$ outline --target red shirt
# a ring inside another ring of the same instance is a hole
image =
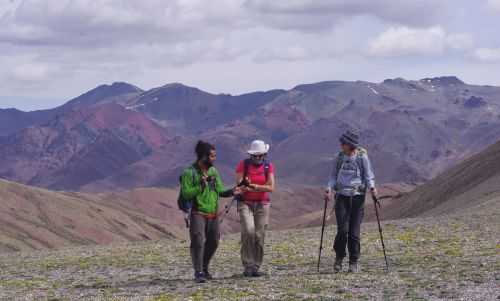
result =
[[[250,163],[248,167],[247,176],[252,184],[262,185],[266,185],[266,178],[265,173],[264,164],[262,164],[258,167],[251,163]],[[243,199],[246,201],[259,202],[269,202],[269,197],[267,192],[245,192],[243,195]],[[240,174],[244,174],[244,159],[237,165],[236,172]],[[268,174],[269,178],[274,172],[273,165],[269,162],[269,168]]]

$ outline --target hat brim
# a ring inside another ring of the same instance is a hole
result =
[[[268,153],[270,148],[269,144],[267,144],[265,145],[265,149],[264,151],[248,150],[247,153],[251,155],[261,155],[266,154]]]

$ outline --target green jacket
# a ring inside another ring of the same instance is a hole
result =
[[[181,185],[182,197],[186,200],[193,200],[193,209],[199,212],[209,214],[216,214],[218,211],[218,202],[219,196],[227,197],[232,195],[232,190],[226,190],[224,185],[216,168],[212,166],[208,169],[207,174],[208,177],[213,177],[214,181],[210,184],[208,184],[202,191],[201,178],[201,173],[196,163],[185,169],[181,177]],[[193,178],[192,169],[194,169],[194,184],[193,182]]]

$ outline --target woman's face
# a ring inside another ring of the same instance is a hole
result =
[[[263,163],[265,156],[265,154],[261,154],[259,155],[251,155],[250,158],[253,163],[257,165],[259,165]]]
[[[341,148],[344,153],[349,153],[353,151],[352,147],[350,145],[343,143],[341,143]]]

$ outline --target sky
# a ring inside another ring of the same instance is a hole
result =
[[[253,91],[279,88],[289,89],[299,84],[331,80],[361,80],[380,82],[387,78],[401,77],[411,79],[454,74],[468,83],[500,86],[500,0],[272,0],[144,0],[0,0],[0,108],[12,107],[28,110],[54,107],[99,85],[122,81],[147,89],[174,82],[180,82],[209,92],[239,94]]]

